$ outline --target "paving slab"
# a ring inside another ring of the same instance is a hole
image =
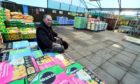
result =
[[[86,49],[83,48],[76,50],[79,54],[83,56],[87,56],[91,54],[93,54],[91,53],[93,52]]]
[[[140,61],[140,56],[138,56],[136,60],[136,61]]]
[[[113,64],[122,69],[126,71],[128,71],[128,70],[131,65],[132,64],[130,64],[123,60],[119,58],[115,57],[114,57],[109,60],[108,61]]]
[[[82,64],[90,70],[92,71],[96,69],[97,68],[97,64],[96,66],[95,64],[90,62],[89,60],[85,58],[82,58],[76,61]]]
[[[140,78],[140,68],[135,66],[131,66],[133,67],[129,68],[129,72],[127,72],[134,76],[138,78]]]
[[[107,62],[105,63],[101,66],[101,70],[102,69],[110,74],[115,78],[119,80],[121,80],[124,75],[124,74],[127,72],[114,65],[108,62]]]
[[[132,74],[127,73],[126,75],[121,82],[121,83],[126,84],[140,84],[140,79],[135,77],[135,76],[130,75]]]
[[[108,47],[108,48],[119,53],[124,50],[117,48],[116,48],[112,46]]]
[[[132,53],[136,55],[140,54],[140,52],[138,52],[132,49],[126,48],[123,50],[126,51],[130,53]]]
[[[74,60],[76,60],[81,58],[84,57],[75,51],[71,51],[66,53],[67,54]]]
[[[133,62],[135,58],[134,57],[132,58],[127,56],[123,54],[119,54],[115,56],[115,58],[119,58],[120,60],[124,60],[126,62],[130,64],[132,64],[132,62]]]
[[[94,71],[98,76],[104,80],[105,80],[106,84],[118,84],[118,80],[114,78],[110,75],[102,70],[103,69],[98,68],[95,70]]]
[[[97,66],[101,66],[106,60],[106,59],[95,54],[94,54],[92,55],[91,55],[87,57],[86,58],[91,62],[97,65]]]
[[[132,53],[130,53],[126,51],[123,51],[120,53],[128,57],[133,59],[136,58],[136,55]]]
[[[95,53],[97,56],[102,57],[106,60],[110,59],[113,55],[112,55],[107,51],[103,49],[101,50],[100,50]]]
[[[103,42],[109,45],[112,45],[116,43],[115,41],[110,40],[106,40]]]

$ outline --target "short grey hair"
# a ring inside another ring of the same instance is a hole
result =
[[[47,15],[47,14],[43,16],[43,19],[47,19],[47,18],[51,17],[51,15]]]

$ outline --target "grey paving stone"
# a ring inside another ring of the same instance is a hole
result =
[[[95,64],[90,62],[89,60],[85,58],[82,58],[76,61],[82,64],[90,70],[92,71],[96,69],[97,68],[97,64],[96,66]]]
[[[123,50],[134,54],[138,54],[140,53],[132,49],[126,48]]]
[[[88,49],[89,50],[93,52],[95,52],[101,49],[104,49],[105,47],[97,43],[96,44],[89,46]]]
[[[76,50],[82,49],[83,47],[77,44],[73,44],[75,45],[72,45],[72,48]]]
[[[108,48],[117,52],[121,52],[123,50],[121,48],[117,48],[113,46],[111,46]]]
[[[111,45],[117,43],[111,40],[105,40],[104,43]]]
[[[118,80],[117,80],[102,70],[102,69],[99,68],[93,71],[102,79],[107,83],[105,84],[118,84]]]
[[[140,47],[138,45],[128,42],[123,43],[125,42],[120,43],[125,46],[127,48],[137,52],[140,52]]]
[[[72,47],[68,46],[70,47],[65,51],[73,51]]]
[[[140,61],[140,56],[138,56],[136,60],[136,61]]]
[[[86,49],[82,48],[77,50],[76,50],[79,54],[83,56],[87,56],[91,54],[92,52]]]
[[[110,74],[115,78],[119,80],[121,80],[123,76],[123,75],[127,72],[114,65],[108,62],[105,62],[101,67],[102,69]]]
[[[123,78],[122,83],[125,84],[140,84],[140,79],[137,78],[128,73],[127,73],[125,77]]]
[[[135,61],[132,66],[135,67],[139,68],[140,70],[140,61]]]
[[[95,54],[91,55],[87,57],[85,57],[93,63],[97,65],[98,66],[102,65],[106,60],[106,59]]]
[[[96,44],[94,43],[97,43],[89,40],[84,42],[87,44],[90,45]]]
[[[106,60],[110,59],[112,56],[113,55],[111,55],[103,49],[101,50],[100,50],[97,52],[96,53],[97,56],[102,57]]]
[[[123,54],[119,54],[114,57],[117,58],[118,58],[125,61],[130,64],[132,64],[132,62],[133,62],[135,58],[131,58],[127,56],[126,56]]]
[[[130,66],[130,64],[123,60],[119,58],[115,57],[114,57],[110,59],[109,62],[124,70],[127,71]]]
[[[111,49],[110,55],[114,56],[115,55],[119,54],[120,53],[112,50]]]
[[[81,58],[84,57],[75,51],[71,51],[66,53],[74,60],[76,60]]]
[[[134,76],[140,78],[140,68],[139,68],[135,66],[131,66],[133,67],[129,68],[129,72],[127,72]]]
[[[136,55],[132,53],[130,53],[126,51],[122,51],[121,54],[123,54],[133,59],[137,56]]]

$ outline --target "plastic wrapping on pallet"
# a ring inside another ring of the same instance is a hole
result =
[[[93,21],[95,22],[88,22],[88,24],[87,29],[95,31],[99,31],[106,30],[108,24],[104,22],[99,21],[101,22],[97,22]]]
[[[60,24],[67,24],[68,18],[66,17],[61,17],[57,16],[57,22]]]
[[[74,26],[75,28],[82,29],[86,29],[87,27],[88,19],[85,17],[75,17]]]

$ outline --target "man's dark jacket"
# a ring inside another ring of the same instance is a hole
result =
[[[54,37],[57,37],[57,33],[55,33],[52,29],[52,27],[47,26],[43,21],[38,27],[36,33],[38,45],[41,49],[42,50],[44,51],[45,50],[51,49],[52,47],[52,43],[57,41],[56,40]]]

